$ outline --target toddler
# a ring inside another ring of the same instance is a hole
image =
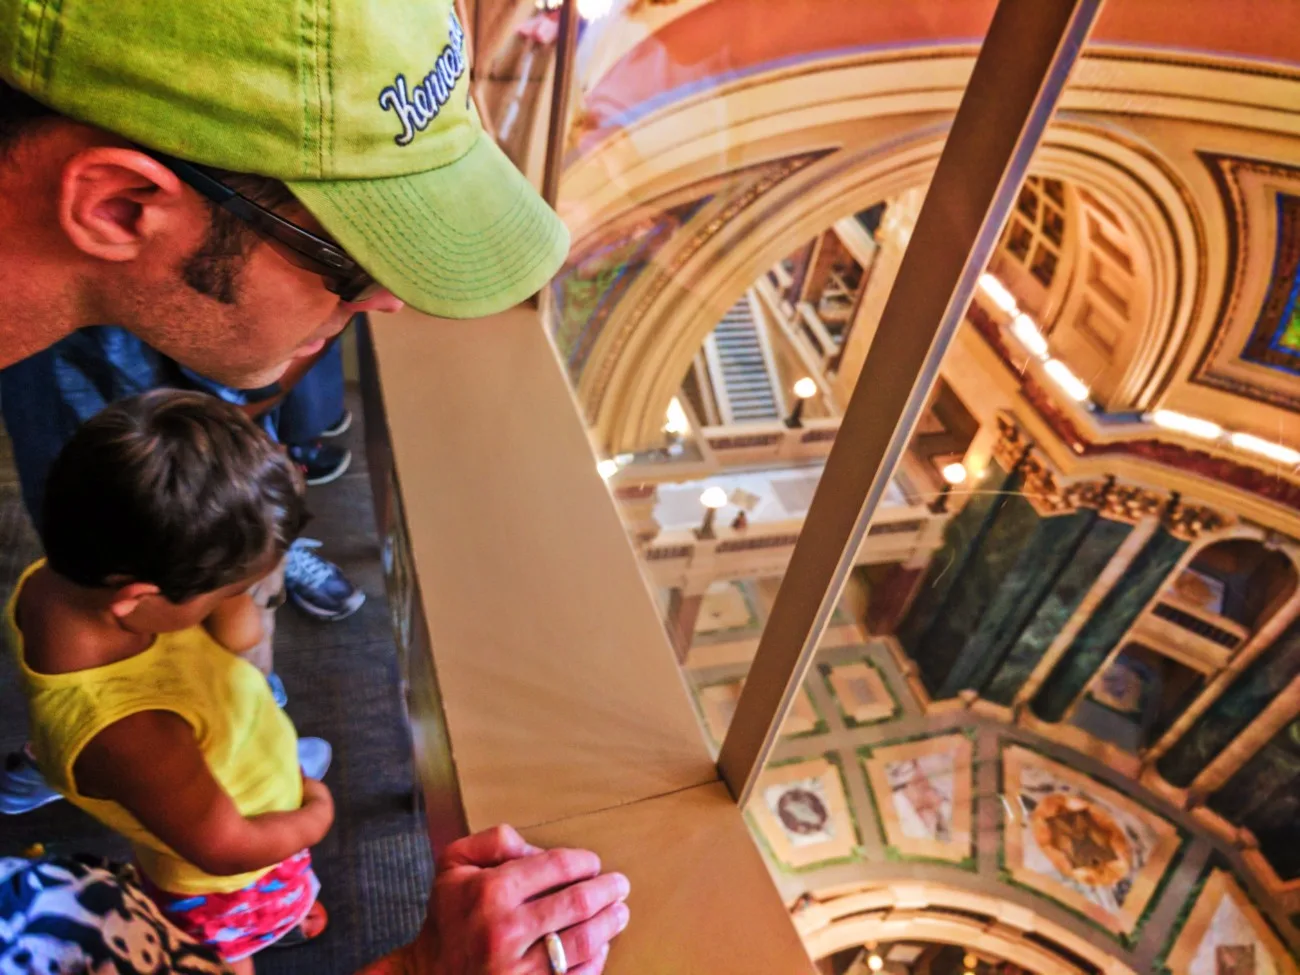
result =
[[[333,820],[329,790],[300,774],[296,732],[259,671],[238,655],[261,638],[260,616],[247,590],[275,567],[304,523],[303,482],[293,463],[233,406],[201,393],[160,390],[113,404],[80,427],[55,461],[46,484],[41,533],[47,557],[24,572],[6,612],[30,707],[33,749],[43,773],[64,796],[130,840],[147,889],[166,915],[187,934],[215,946],[240,975],[253,972],[252,954],[279,940],[300,938],[325,924],[308,848],[322,840]]]

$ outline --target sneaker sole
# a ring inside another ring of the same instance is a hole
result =
[[[0,815],[15,816],[27,813],[62,800],[63,796],[57,793],[44,796],[37,800],[30,800],[14,801],[0,800]]]
[[[359,600],[341,612],[336,613],[325,611],[306,602],[294,594],[290,593],[290,600],[302,611],[316,619],[331,622],[341,621],[353,616],[366,602],[366,594],[358,590]]]
[[[342,476],[350,467],[352,456],[351,451],[347,451],[342,462],[333,470],[325,474],[314,477],[307,477],[304,482],[309,486],[318,486],[330,483]]]
[[[318,435],[323,438],[331,438],[339,436],[347,432],[351,428],[353,421],[353,414],[348,410],[339,424],[322,432]]]

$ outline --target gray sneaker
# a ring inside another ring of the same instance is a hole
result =
[[[11,753],[6,757],[3,768],[0,772],[0,814],[15,815],[26,813],[62,799],[62,795],[50,787],[37,767],[29,747],[25,746],[21,751]]]

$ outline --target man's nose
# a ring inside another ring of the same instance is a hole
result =
[[[361,312],[373,311],[390,313],[400,311],[404,306],[404,302],[387,290],[383,290],[375,295],[362,301],[346,303],[347,307],[352,311]]]

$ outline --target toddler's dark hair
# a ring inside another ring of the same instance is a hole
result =
[[[204,393],[158,389],[109,406],[79,428],[53,464],[46,483],[41,535],[50,568],[83,587],[103,587],[120,579],[155,584],[168,600],[178,603],[245,579],[285,552],[306,521],[302,475],[288,457],[236,407]]]

